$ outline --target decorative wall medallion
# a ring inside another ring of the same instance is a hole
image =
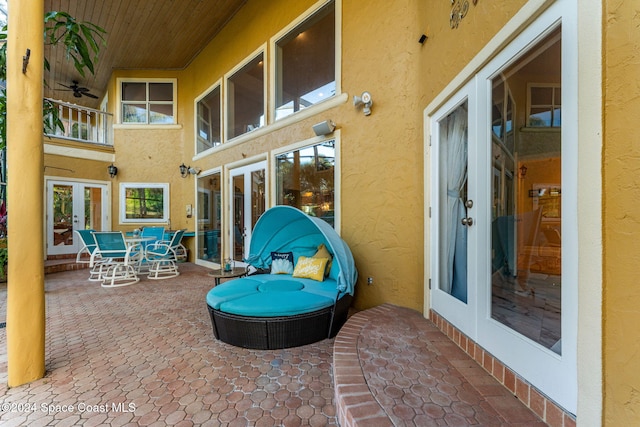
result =
[[[469,0],[450,0],[452,5],[450,17],[450,27],[453,29],[457,28],[461,20],[467,15],[469,8]],[[478,0],[471,0],[474,6],[477,4]]]

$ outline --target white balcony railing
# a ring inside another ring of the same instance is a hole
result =
[[[65,102],[46,98],[49,101],[58,107],[58,115],[63,125],[63,130],[58,127],[50,126],[51,129],[55,129],[54,133],[47,133],[47,136],[76,141],[96,144],[109,145],[113,145],[112,132],[113,115],[106,112]]]

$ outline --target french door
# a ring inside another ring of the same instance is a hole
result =
[[[76,254],[81,248],[81,242],[74,231],[81,229],[107,230],[108,213],[107,192],[108,188],[107,184],[71,181],[53,180],[47,180],[46,188],[47,194],[47,218],[46,223],[47,255]]]
[[[572,19],[559,19],[555,7],[550,9],[496,56],[430,118],[431,248],[431,308],[509,368],[569,411],[575,413],[577,401],[576,337],[577,333],[577,229],[577,180],[577,130],[572,117],[576,114],[577,90],[574,79],[577,61],[572,51],[575,34]]]
[[[483,228],[478,226],[480,219],[478,215],[483,208],[477,179],[479,164],[469,160],[477,158],[478,143],[474,135],[469,135],[470,122],[476,119],[476,102],[472,84],[468,84],[440,110],[431,125],[432,194],[431,215],[432,268],[431,289],[432,306],[453,325],[469,336],[476,336],[477,291],[478,287],[476,270],[477,260],[478,233]]]
[[[229,253],[236,262],[242,262],[248,255],[249,245],[252,231],[259,217],[264,213],[266,205],[265,195],[266,191],[266,160],[230,170],[231,209],[230,222],[230,239],[231,246]]]

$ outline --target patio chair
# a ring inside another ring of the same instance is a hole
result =
[[[181,242],[176,251],[177,260],[180,261],[186,261],[187,259],[187,250],[185,246],[184,246]],[[167,230],[164,234],[163,240],[167,242],[170,242],[172,237],[175,232],[171,230]]]
[[[160,240],[164,240],[165,228],[161,226],[146,226],[148,227],[143,227],[141,233],[141,237],[154,237],[156,240],[152,240],[142,243],[146,250],[146,246],[147,246]]]
[[[91,257],[91,265],[93,266],[95,262],[95,258],[99,256],[105,260],[99,266],[99,274],[102,281],[102,287],[117,287],[130,285],[138,282],[137,268],[142,259],[142,249],[140,244],[127,245],[124,236],[122,232],[94,232],[93,234],[97,247]]]
[[[153,239],[146,241],[141,242],[142,248],[141,246],[142,254],[141,253],[142,260],[138,263],[137,270],[138,274],[148,274],[149,268],[149,263],[144,254],[148,246],[164,239],[165,228],[161,226],[148,226],[141,229],[140,236],[144,238],[153,238]]]
[[[153,244],[148,245],[145,252],[145,258],[149,263],[149,269],[148,278],[154,280],[161,279],[165,279],[178,276],[180,274],[177,266],[178,256],[178,251],[180,251],[181,243],[182,238],[186,229],[176,231],[171,237],[170,241],[159,241]]]
[[[76,258],[76,263],[83,264],[91,264],[91,257],[97,248],[93,234],[95,230],[91,229],[86,230],[75,230],[81,241],[83,246],[78,252]],[[90,269],[89,281],[98,281],[102,280],[100,277],[99,265],[104,261],[101,257],[96,257],[93,264]],[[87,256],[82,256],[86,254]]]

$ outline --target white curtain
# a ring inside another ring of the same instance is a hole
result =
[[[461,225],[461,220],[465,217],[466,211],[461,194],[467,179],[467,110],[465,105],[459,107],[448,116],[446,123],[446,140],[444,141],[447,146],[446,163],[447,175],[446,173],[447,197],[446,215],[444,219],[446,223],[446,228],[444,236],[446,244],[446,262],[445,279],[442,284],[442,289],[451,294],[464,294],[464,299],[459,295],[454,295],[458,298],[466,300],[466,226]]]

